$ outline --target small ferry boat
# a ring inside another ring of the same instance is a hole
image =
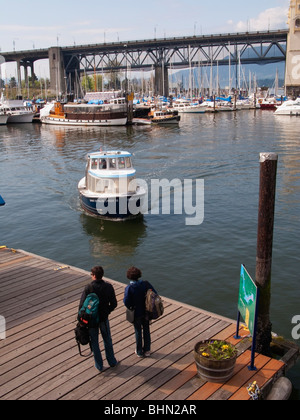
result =
[[[133,167],[131,153],[124,151],[101,151],[88,154],[85,177],[80,180],[78,186],[81,204],[82,208],[89,214],[102,218],[113,220],[122,220],[135,217],[141,214],[145,202],[146,190],[138,185],[135,176],[136,171]]]
[[[6,205],[5,204],[5,202],[1,195],[0,196],[0,206]]]
[[[178,116],[178,111],[168,110],[169,109],[155,110],[154,109],[150,111],[149,116],[150,119],[153,124],[179,124],[180,118],[179,114]]]
[[[127,122],[127,108],[125,98],[119,98],[115,99],[111,99],[108,103],[83,103],[69,103],[65,104],[57,102],[49,108],[45,108],[49,112],[41,112],[40,117],[42,123],[56,125],[95,126],[124,126]]]

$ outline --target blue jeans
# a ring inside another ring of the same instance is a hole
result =
[[[91,345],[94,357],[95,363],[96,368],[101,371],[103,368],[103,361],[99,345],[99,328],[103,339],[106,357],[109,365],[113,367],[117,364],[117,360],[115,358],[113,349],[113,345],[111,336],[110,327],[108,319],[106,321],[100,322],[99,327],[95,328],[89,328],[89,332],[91,340]]]
[[[149,320],[146,320],[145,317],[138,317],[134,319],[134,324],[136,343],[136,353],[141,356],[146,352],[150,351],[151,344],[150,329]]]

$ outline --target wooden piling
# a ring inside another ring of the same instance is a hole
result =
[[[271,334],[272,325],[270,321],[271,280],[272,251],[273,245],[274,216],[275,208],[276,179],[277,169],[278,155],[274,153],[260,153],[260,184],[259,201],[258,222],[257,245],[256,270],[256,283],[260,289],[260,297],[258,318],[257,325],[257,332],[256,351],[263,354],[269,354],[270,350],[270,344],[272,339]]]

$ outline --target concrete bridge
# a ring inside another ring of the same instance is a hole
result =
[[[262,64],[286,61],[286,86],[291,94],[300,94],[300,0],[291,0],[289,16],[289,29],[283,30],[235,33],[144,40],[63,47],[56,46],[46,49],[1,53],[6,62],[17,62],[18,83],[21,84],[21,67],[24,67],[25,80],[28,84],[28,68],[31,68],[31,76],[34,76],[34,63],[41,59],[49,59],[51,89],[57,93],[74,92],[76,83],[81,74],[110,71],[145,70],[155,70],[155,94],[163,94],[167,96],[169,91],[168,80],[168,72],[170,68],[174,69],[216,65],[237,66],[239,62],[243,64]]]

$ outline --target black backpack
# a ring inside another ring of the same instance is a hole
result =
[[[91,339],[90,341],[89,329],[85,326],[83,326],[79,321],[74,331],[75,333],[75,339],[77,343],[79,351],[79,354],[83,357],[88,357],[92,354]],[[89,345],[90,349],[90,353],[86,355],[83,354],[81,350],[81,345],[84,346]]]

